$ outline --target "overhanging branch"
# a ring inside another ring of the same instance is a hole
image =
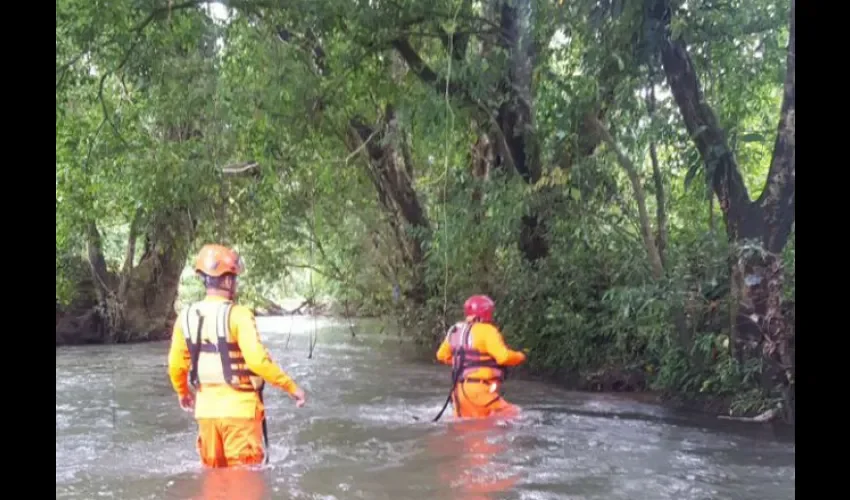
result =
[[[467,104],[475,106],[476,102],[471,97],[466,88],[458,83],[452,82],[447,82],[445,78],[438,76],[419,55],[406,38],[398,38],[391,42],[392,47],[400,54],[410,68],[417,76],[421,80],[428,85],[434,87],[438,93],[446,93],[447,83],[449,96],[461,98]]]

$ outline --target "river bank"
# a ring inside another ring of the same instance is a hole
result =
[[[112,336],[108,335],[96,310],[92,307],[77,307],[61,308],[57,304],[56,313],[56,324],[55,335],[56,347],[84,345],[125,344],[130,344],[161,341],[169,338],[171,334],[171,329],[176,318],[176,313],[165,320],[165,328],[153,330],[142,334],[136,333],[129,335]]]
[[[108,336],[103,328],[93,294],[80,294],[78,298],[64,307],[56,302],[56,347],[67,346],[113,344],[131,344],[161,341],[170,338],[174,322],[177,317],[177,313],[188,300],[185,296],[176,301],[173,313],[166,319],[164,328],[142,333],[134,331],[132,335],[116,336]],[[277,300],[263,299],[242,302],[251,309],[257,317],[287,316],[328,317],[370,318],[369,314],[346,316],[352,311],[343,304],[330,300],[316,301],[301,297],[294,297]]]
[[[664,408],[707,417],[741,422],[764,423],[784,425],[777,410],[771,409],[764,411],[745,411],[734,414],[735,402],[735,395],[697,394],[678,394],[654,389],[647,374],[635,369],[627,370],[615,367],[597,370],[590,373],[544,373],[525,366],[511,370],[509,379],[542,382],[566,390],[592,394],[615,394],[637,402],[656,405]]]

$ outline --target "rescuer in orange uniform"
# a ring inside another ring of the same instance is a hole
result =
[[[220,245],[204,245],[196,259],[195,271],[204,282],[206,289],[206,298],[183,309],[174,325],[169,357],[169,375],[181,407],[187,411],[194,410],[199,429],[197,448],[203,464],[210,467],[260,464],[267,458],[267,433],[265,425],[265,409],[262,396],[265,381],[286,391],[301,408],[305,403],[305,393],[272,359],[260,340],[252,310],[234,303],[238,277],[244,270],[243,262],[235,251]],[[196,388],[195,396],[190,390],[189,383]]]
[[[505,367],[519,365],[527,359],[525,353],[509,349],[505,344],[502,335],[496,326],[492,324],[495,305],[492,299],[483,295],[474,295],[464,303],[465,321],[452,325],[435,355],[440,362],[452,365],[453,387],[451,397],[455,417],[484,418],[495,415],[511,416],[518,413],[518,408],[504,400],[499,391],[505,375]]]

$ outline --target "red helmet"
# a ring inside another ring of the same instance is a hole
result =
[[[484,322],[492,322],[495,305],[494,301],[489,297],[485,295],[475,295],[468,298],[464,304],[465,317],[475,317]]]

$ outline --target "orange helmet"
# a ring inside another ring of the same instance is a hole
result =
[[[215,244],[206,244],[202,248],[196,258],[195,265],[195,271],[211,277],[219,277],[229,273],[235,275],[241,274],[244,270],[244,265],[242,259],[236,251],[221,245]]]

